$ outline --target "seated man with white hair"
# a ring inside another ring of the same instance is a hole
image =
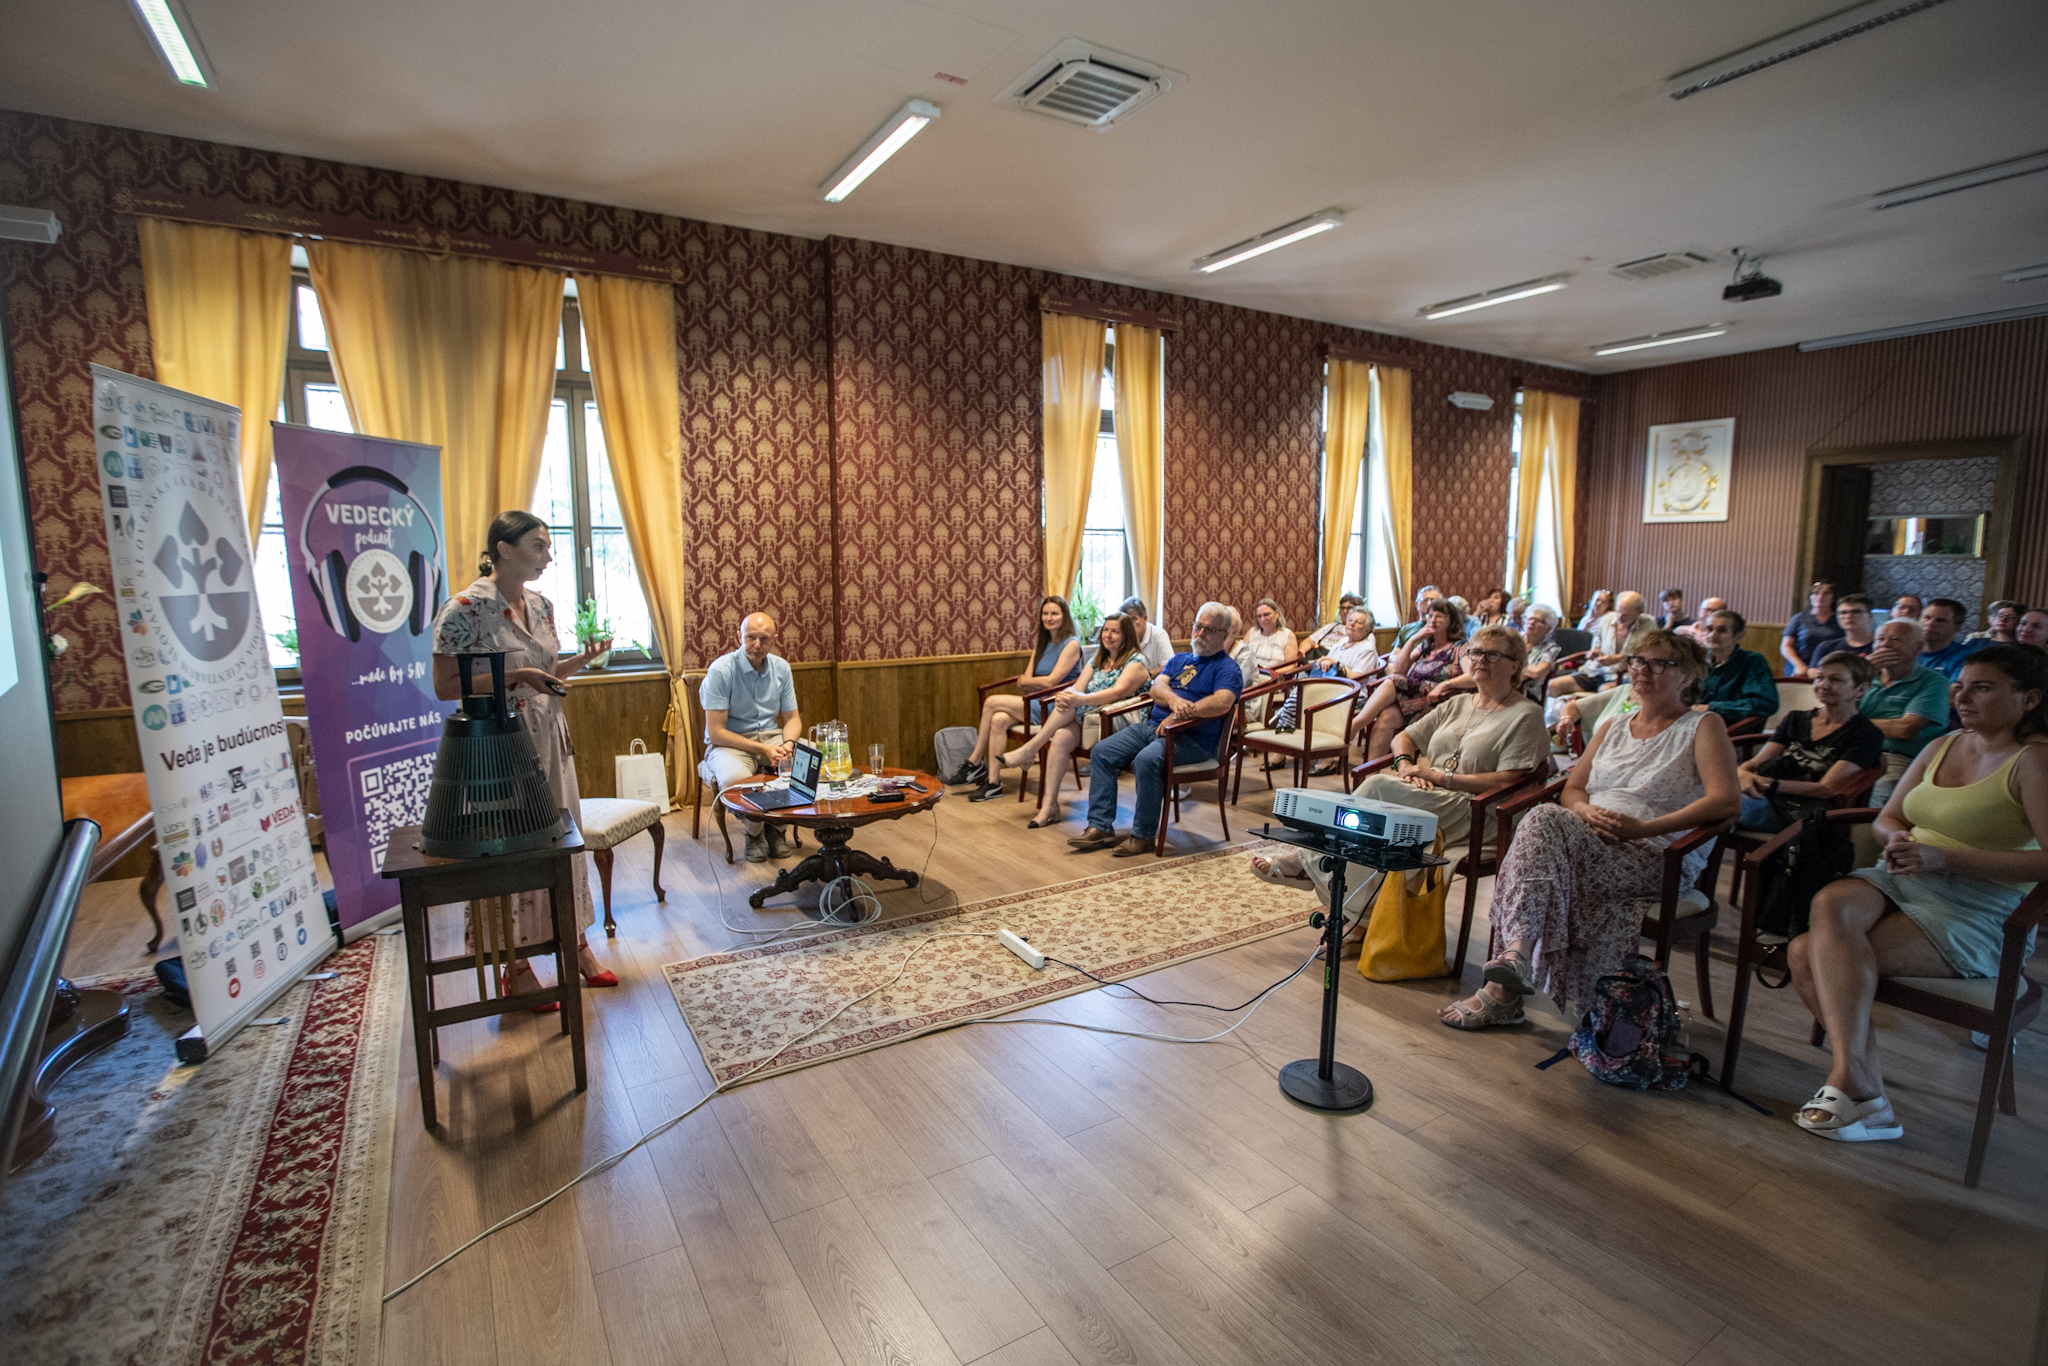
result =
[[[1232,608],[1211,600],[1197,612],[1192,633],[1192,650],[1173,655],[1152,682],[1149,694],[1154,704],[1145,718],[1102,739],[1091,749],[1087,829],[1069,842],[1077,854],[1113,847],[1117,858],[1151,851],[1162,814],[1166,745],[1173,742],[1175,764],[1191,765],[1215,758],[1226,716],[1235,706],[1244,684],[1239,668],[1226,649],[1232,629]],[[1119,776],[1127,766],[1135,773],[1137,788],[1131,835],[1119,841],[1115,828]],[[1169,720],[1194,723],[1168,736],[1159,737],[1158,728]]]

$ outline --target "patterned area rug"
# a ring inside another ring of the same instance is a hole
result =
[[[1114,981],[1306,926],[1314,899],[1255,879],[1245,855],[1274,846],[1263,842],[1192,856],[892,921],[838,930],[805,939],[709,955],[665,966],[664,973],[712,1075],[721,1084],[747,1073],[851,999],[890,977],[917,944],[935,934],[1014,929],[1041,951]],[[991,937],[944,939],[921,952],[899,982],[843,1014],[819,1035],[785,1051],[757,1074],[762,1077],[900,1041],[971,1019],[999,1014],[1096,987],[1086,976],[1052,964],[1035,972]]]
[[[52,1147],[0,1190],[0,1354],[10,1363],[132,1363],[136,1366],[216,1366],[248,1362],[372,1366],[376,1363],[405,969],[402,939],[373,935],[324,960],[335,979],[298,985],[273,1007],[287,1024],[246,1027],[201,1066],[180,1066],[172,1046],[192,1016],[164,1001],[152,975],[77,980],[78,985],[121,990],[131,1005],[131,1032],[66,1075],[56,1090],[58,1135]]]

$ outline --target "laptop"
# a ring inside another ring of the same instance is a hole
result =
[[[812,805],[815,801],[818,784],[822,769],[822,752],[816,747],[798,740],[794,745],[788,789],[777,791],[747,790],[744,795],[749,803],[759,810],[768,811]]]

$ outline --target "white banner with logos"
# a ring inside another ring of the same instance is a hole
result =
[[[198,1024],[178,1045],[181,1058],[201,1059],[332,947],[256,595],[238,463],[238,410],[94,365],[94,430],[112,573],[138,738],[157,827],[159,857]]]

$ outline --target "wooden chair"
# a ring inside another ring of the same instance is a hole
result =
[[[1552,635],[1557,642],[1560,650],[1568,655],[1577,655],[1581,660],[1590,649],[1593,641],[1593,632],[1560,625],[1553,628]]]
[[[1544,781],[1542,769],[1533,769],[1472,796],[1468,841],[1463,851],[1447,850],[1456,857],[1447,877],[1465,877],[1465,890],[1460,930],[1449,974],[1454,980],[1462,975],[1475,913],[1478,879],[1495,874],[1505,845],[1497,844],[1488,850],[1484,834],[1495,804],[1541,786]],[[1354,792],[1364,779],[1393,765],[1396,757],[1391,755],[1356,766],[1351,771],[1350,789]]]
[[[1732,819],[1697,826],[1674,839],[1663,851],[1662,887],[1656,901],[1643,900],[1645,907],[1640,933],[1655,944],[1654,962],[1668,972],[1673,942],[1689,940],[1694,955],[1701,1013],[1708,1019],[1714,1019],[1708,963],[1710,939],[1720,908],[1714,896],[1723,850],[1720,838],[1735,827]],[[1496,814],[1498,825],[1495,847],[1503,860],[1512,840],[1515,820],[1538,804],[1558,802],[1569,777],[1560,777],[1537,789],[1497,803]],[[1709,857],[1691,886],[1684,885],[1682,864],[1685,856],[1712,842]],[[1498,951],[1498,928],[1490,929],[1489,958]]]
[[[1794,711],[1811,710],[1819,705],[1811,681],[1779,677],[1775,681],[1778,688],[1779,704],[1777,709],[1760,727],[1763,734],[1773,733],[1787,715]]]
[[[693,786],[692,841],[699,837],[702,808],[708,786],[713,812],[723,839],[728,865],[735,862],[724,805],[716,800],[720,788],[706,759],[700,758],[696,771],[697,782]],[[701,702],[700,689],[706,675],[706,670],[688,670],[681,675],[687,700],[687,722],[692,736],[701,738],[705,733],[705,713]]]
[[[611,889],[615,847],[644,830],[648,832],[654,847],[652,883],[658,902],[665,902],[665,892],[659,881],[666,836],[661,820],[662,808],[656,803],[617,798],[582,798],[580,804],[578,827],[599,874],[603,900],[605,930],[608,937],[616,937],[616,926],[611,907]]]
[[[1725,837],[1730,847],[1736,851],[1731,873],[1730,901],[1739,905],[1743,897],[1742,887],[1746,872],[1746,854],[1771,837],[1769,832],[1739,825]],[[1862,807],[1873,786],[1883,776],[1883,764],[1861,770],[1848,788],[1829,802],[1831,809],[1840,810]],[[1769,733],[1752,733],[1731,737],[1738,752],[1755,750],[1769,742]]]
[[[1964,1184],[1973,1188],[1979,1183],[1991,1133],[1994,1099],[2000,1112],[2016,1116],[2013,1039],[2040,1014],[2044,988],[2024,975],[2028,937],[2048,913],[2048,881],[2027,895],[2005,922],[1999,972],[1995,978],[1941,978],[1879,977],[1874,1001],[1989,1036]],[[1759,942],[1755,926],[1763,869],[1803,832],[1803,823],[1797,823],[1743,855],[1749,873],[1736,949],[1736,975],[1720,1084],[1731,1090],[1740,1049],[1751,973],[1767,952]],[[1878,809],[1865,807],[1828,812],[1828,819],[1856,826],[1876,820]],[[1816,1046],[1825,1042],[1824,1029],[1816,1021],[1810,1039]]]
[[[1297,786],[1307,786],[1310,768],[1320,759],[1347,757],[1349,744],[1349,726],[1362,690],[1359,681],[1340,677],[1317,676],[1281,679],[1244,691],[1234,712],[1242,726],[1248,702],[1264,696],[1269,716],[1273,710],[1272,698],[1294,693],[1299,697],[1297,729],[1284,733],[1262,726],[1240,730],[1234,756],[1235,768],[1230,800],[1235,803],[1240,795],[1243,762],[1246,752],[1285,756],[1293,761]],[[1317,737],[1318,721],[1322,727],[1321,739]],[[1268,772],[1269,789],[1273,785]]]
[[[1029,740],[1040,723],[1030,722],[1031,703],[1050,698],[1067,689],[1071,684],[1060,684],[1051,687],[1020,694],[1026,704],[1022,718],[1011,725],[1003,738],[1004,750],[1011,748],[1013,741],[1020,743]],[[977,718],[989,695],[992,691],[1015,683],[1026,675],[1019,674],[977,685]],[[1021,803],[1026,799],[1027,783],[1020,777],[1017,801]]]
[[[1227,812],[1236,726],[1244,705],[1240,696],[1239,702],[1223,715],[1216,751],[1212,758],[1195,764],[1176,765],[1173,744],[1165,745],[1162,809],[1155,837],[1155,856],[1165,856],[1168,809],[1174,823],[1179,823],[1181,816],[1180,786],[1212,781],[1217,784],[1217,803],[1224,839],[1230,839]],[[1178,722],[1168,720],[1157,728],[1156,735],[1170,737],[1188,727],[1202,724],[1201,720]]]

